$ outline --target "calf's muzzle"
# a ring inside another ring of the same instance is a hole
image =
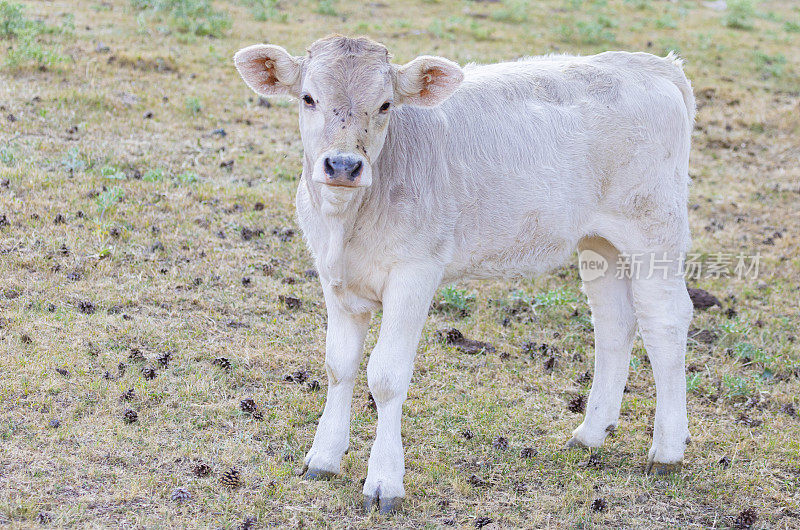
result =
[[[361,176],[366,162],[362,156],[349,153],[343,153],[332,153],[324,157],[323,165],[325,180],[325,184],[337,186],[347,186],[356,187],[361,185]]]

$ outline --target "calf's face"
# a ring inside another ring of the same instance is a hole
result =
[[[434,107],[449,97],[462,81],[464,73],[457,64],[439,57],[421,56],[402,66],[391,64],[387,48],[369,39],[332,36],[314,42],[303,57],[293,56],[281,47],[270,45],[255,45],[240,50],[234,57],[235,64],[244,81],[260,96],[283,95],[294,96],[300,100],[300,130],[305,154],[307,175],[311,181],[325,185],[353,189],[371,185],[373,178],[372,165],[382,150],[393,110],[400,105]]]

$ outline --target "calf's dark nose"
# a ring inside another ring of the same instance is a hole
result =
[[[324,162],[324,168],[326,176],[331,180],[347,181],[354,182],[360,175],[362,171],[363,165],[362,161],[356,157],[344,154],[327,157]]]

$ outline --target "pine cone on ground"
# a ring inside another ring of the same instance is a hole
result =
[[[509,444],[508,439],[502,436],[498,436],[493,442],[493,448],[494,448],[498,450],[507,450],[509,446]]]
[[[216,357],[212,362],[212,364],[221,368],[221,369],[228,370],[232,367],[231,366],[230,360],[224,357]]]
[[[576,379],[576,383],[579,385],[583,385],[591,381],[592,377],[592,373],[591,370],[588,370],[582,374]]]
[[[493,523],[495,521],[489,517],[478,517],[474,519],[474,526],[479,529],[489,525]]]
[[[247,398],[240,401],[240,408],[243,412],[252,413],[256,411],[258,407],[255,401],[251,398]]]
[[[123,414],[123,419],[125,422],[130,424],[135,422],[138,420],[138,416],[137,412],[131,409],[126,409]]]
[[[602,460],[599,453],[594,452],[590,454],[586,463],[586,466],[598,469],[602,468]]]
[[[168,367],[170,361],[172,357],[172,353],[167,351],[159,355],[156,360],[161,366],[165,368]]]
[[[576,413],[580,413],[584,412],[586,404],[586,397],[583,395],[577,395],[570,400],[566,408],[571,412]]]
[[[235,468],[231,468],[221,475],[220,482],[224,485],[230,488],[234,489],[238,488],[242,485],[242,481],[241,474],[239,470]]]
[[[284,375],[284,381],[297,383],[299,384],[304,382],[308,379],[309,373],[307,370],[300,370]]]
[[[245,518],[245,520],[241,523],[240,527],[239,525],[240,530],[251,530],[255,528],[256,526],[257,521],[256,517],[250,516],[249,516]]]
[[[192,471],[195,476],[200,477],[206,477],[213,471],[210,465],[201,462],[194,466]]]
[[[738,529],[748,529],[752,528],[755,524],[758,518],[757,511],[751,507],[744,510],[738,515],[734,521],[734,527]]]
[[[364,405],[364,410],[369,411],[377,411],[377,405],[373,396],[371,392],[369,392],[366,401]]]
[[[288,309],[293,310],[298,309],[302,307],[302,301],[299,299],[291,296],[283,295],[279,295],[279,301],[285,305]]]
[[[178,502],[182,502],[190,499],[191,495],[190,492],[183,488],[179,487],[173,490],[171,496],[171,500]]]

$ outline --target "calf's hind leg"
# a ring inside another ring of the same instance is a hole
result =
[[[628,277],[616,278],[614,267],[618,260],[618,250],[604,238],[594,237],[582,240],[578,245],[582,264],[587,260],[605,260],[608,267],[603,275],[594,278],[597,269],[581,269],[584,291],[591,307],[595,338],[595,370],[584,421],[573,433],[572,437],[567,443],[567,447],[599,447],[605,439],[617,426],[624,389],[628,375],[630,356],[636,329],[636,321],[631,291],[631,283]]]
[[[666,278],[656,275],[649,278],[634,278],[632,282],[633,300],[640,331],[654,374],[657,399],[653,441],[648,457],[648,471],[657,474],[665,474],[680,469],[689,435],[686,402],[685,356],[687,331],[694,311],[683,278],[672,270]],[[679,263],[676,257],[669,262]]]

